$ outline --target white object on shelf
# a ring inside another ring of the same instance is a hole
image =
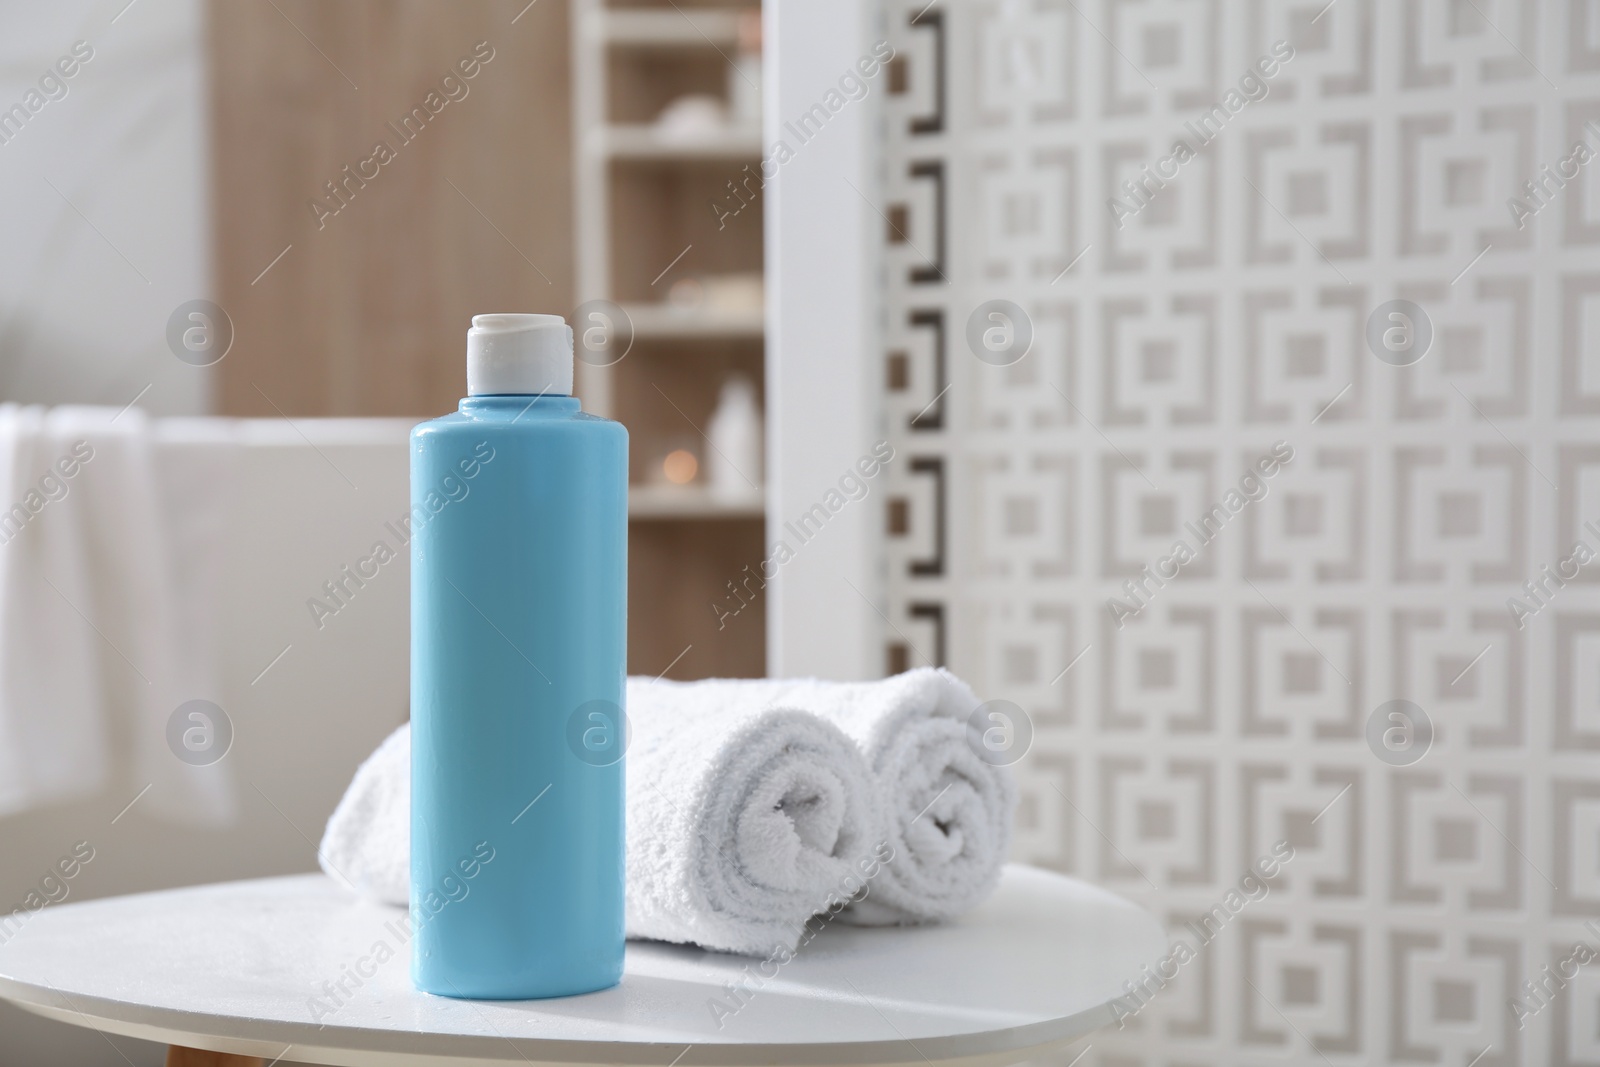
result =
[[[707,94],[687,94],[672,100],[660,113],[652,126],[662,141],[677,144],[691,143],[720,136],[730,127],[728,109],[722,100]]]
[[[651,942],[629,942],[622,985],[595,994],[539,1001],[463,1001],[417,993],[410,985],[404,911],[361,903],[321,874],[201,886],[53,906],[39,911],[0,956],[0,998],[63,1023],[192,1048],[313,1063],[439,1065],[467,1063],[664,1065],[679,1055],[686,1064],[762,1063],[778,1067],[913,1064],[959,1060],[970,1067],[1000,1067],[1044,1054],[1115,1020],[1110,1004],[1167,950],[1165,932],[1150,913],[1105,890],[1047,871],[1010,864],[995,895],[957,922],[916,927],[864,928],[828,923],[769,979],[749,985],[761,959]],[[726,987],[738,981],[746,993],[730,1003]]]
[[[762,467],[763,421],[753,384],[745,376],[735,375],[725,380],[720,391],[718,403],[707,426],[707,437],[710,447],[706,456],[707,486],[712,497],[718,499],[737,499],[753,492],[759,494],[763,480]]]

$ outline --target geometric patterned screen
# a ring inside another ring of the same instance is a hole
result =
[[[898,459],[888,467],[886,671],[938,661],[1027,714],[1016,858],[1083,876],[1144,904],[1166,923],[1173,948],[1121,1002],[1124,1026],[1100,1031],[1059,1058],[1106,1065],[1363,1064],[1600,1064],[1600,557],[1600,443],[1600,3],[1595,0],[884,0],[885,33],[896,50],[882,117],[886,420]]]

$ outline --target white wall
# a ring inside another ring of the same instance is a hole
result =
[[[795,554],[776,569],[768,600],[768,672],[774,676],[816,676],[846,679],[878,677],[883,661],[877,636],[883,583],[879,556],[882,506],[879,478],[865,499],[844,504],[816,536],[803,541],[785,527],[819,504],[882,436],[876,354],[881,326],[879,260],[869,235],[878,231],[879,166],[872,142],[885,75],[879,73],[865,98],[845,104],[816,135],[803,143],[787,126],[816,105],[870,51],[877,23],[875,6],[854,0],[776,0],[765,7],[770,62],[764,126],[769,160],[785,159],[778,142],[794,152],[766,184],[768,490],[767,525],[770,559],[785,557],[773,548],[781,541]]]
[[[149,385],[140,403],[154,414],[199,413],[209,410],[210,372],[176,360],[164,340],[167,318],[178,305],[209,294],[209,210],[202,10],[199,0],[112,0],[36,3],[25,0],[0,1],[0,110],[10,110],[81,39],[94,54],[67,83],[67,96],[45,103],[0,152],[0,400],[126,404]]]

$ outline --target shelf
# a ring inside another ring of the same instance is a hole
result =
[[[632,519],[682,520],[689,519],[758,519],[764,517],[764,499],[761,493],[752,490],[736,498],[714,497],[705,487],[635,486],[629,489],[629,514]]]
[[[663,304],[624,304],[624,310],[633,324],[635,339],[762,338],[764,331],[764,312],[759,310],[747,312],[711,312],[682,310]]]
[[[574,264],[578,299],[618,301],[632,320],[635,355],[607,368],[580,362],[576,369],[586,411],[627,421],[634,446],[654,458],[683,447],[698,452],[685,411],[704,423],[717,406],[720,382],[735,372],[759,382],[765,322],[761,294],[742,285],[763,263],[761,209],[745,213],[724,233],[707,205],[758,168],[765,153],[760,122],[743,118],[744,86],[731,85],[728,64],[755,40],[748,19],[761,11],[755,0],[658,0],[617,9],[606,0],[571,0]],[[666,484],[659,461],[632,468],[642,481],[629,487],[629,626],[630,669],[657,672],[670,663],[672,676],[760,677],[765,673],[766,615],[759,608],[740,613],[735,625],[706,607],[725,598],[732,568],[763,557],[766,494],[740,482],[741,494],[713,497],[707,483]],[[703,284],[694,301],[667,302],[672,280],[693,276]],[[699,103],[672,105],[695,95],[723,100],[722,111]],[[694,257],[680,264],[693,241]]]
[[[759,159],[762,152],[760,128],[728,128],[692,138],[663,136],[654,126],[639,124],[608,124],[584,140],[586,150],[612,159],[635,160],[734,160]]]
[[[647,48],[732,48],[737,46],[739,12],[731,10],[701,11],[666,10],[607,10],[601,13],[598,23],[600,36],[611,45]]]

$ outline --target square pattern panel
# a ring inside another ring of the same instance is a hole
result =
[[[885,669],[940,661],[1033,719],[1032,747],[1017,765],[1021,798],[1014,857],[1092,879],[1146,905],[1194,955],[1133,1017],[1051,1057],[1058,1066],[1231,1067],[1236,1064],[1600,1064],[1600,1],[1571,0],[925,0],[881,0],[884,30],[909,67],[903,90],[883,96],[882,187],[862,190],[910,239],[884,242],[885,421],[901,461],[887,470]],[[1030,345],[998,355],[971,340],[996,324],[995,300]],[[1573,969],[1580,942],[1595,959]]]

